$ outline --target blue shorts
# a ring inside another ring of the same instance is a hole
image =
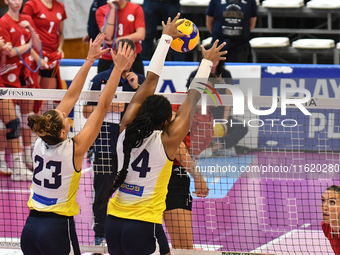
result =
[[[149,255],[155,252],[156,248],[156,241],[158,242],[160,254],[164,255],[170,252],[168,242],[161,224],[152,223],[148,222],[119,218],[108,214],[106,221],[105,230],[105,235],[109,253],[111,255]]]
[[[27,220],[21,235],[21,249],[25,255],[43,255],[47,254],[52,255],[66,255],[71,254],[80,255],[80,250],[75,228],[75,224],[73,218],[45,212],[39,212],[32,210]],[[73,253],[70,253],[72,248]]]

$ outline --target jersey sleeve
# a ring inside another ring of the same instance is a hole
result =
[[[35,24],[31,16],[27,15],[25,15],[25,18],[30,24],[33,28],[35,32],[37,32]]]
[[[251,17],[257,17],[257,5],[255,0],[253,0],[249,3],[251,3]]]
[[[145,80],[145,76],[140,74],[137,74],[138,78],[138,84],[141,85]]]
[[[104,26],[104,22],[106,11],[105,11],[108,6],[109,5],[105,5],[97,9],[96,14],[96,21],[98,25],[100,32],[103,26]]]
[[[28,15],[32,17],[34,16],[34,6],[33,8],[34,1],[29,1],[25,3],[23,7],[22,13]]]
[[[145,24],[144,13],[142,7],[138,5],[136,11],[136,15],[135,28],[139,28],[141,27],[145,28]]]
[[[211,0],[208,6],[206,13],[206,15],[213,17],[214,16],[214,12],[216,7],[216,2],[215,0]]]
[[[1,27],[3,32],[2,33],[3,37],[6,43],[7,42],[11,42],[11,38],[9,30],[7,26],[7,23],[2,20],[0,20],[0,27]]]
[[[61,6],[63,10],[62,19],[63,20],[67,19],[67,14],[66,13],[64,4],[61,2],[58,3],[61,5]]]
[[[95,77],[91,80],[89,85],[88,90],[93,91],[99,91],[101,90],[100,81],[100,80],[97,76]],[[89,101],[85,104],[88,105],[97,105],[97,102],[93,101]]]

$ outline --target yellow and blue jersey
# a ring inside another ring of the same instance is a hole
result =
[[[60,215],[69,216],[73,216],[79,214],[79,206],[76,201],[76,197],[79,186],[81,171],[76,171],[74,164],[74,142],[72,139],[68,139],[56,145],[47,145],[40,137],[36,140],[33,152],[34,171],[30,197],[28,201],[28,207],[32,210],[44,212],[52,212]]]
[[[169,160],[166,154],[161,138],[162,131],[156,129],[149,137],[145,138],[142,145],[138,148],[132,148],[130,162],[126,179],[117,192],[114,198],[110,200],[108,208],[108,214],[122,218],[162,224],[162,218],[163,212],[166,208],[165,201],[167,193],[167,187],[171,174],[173,161]],[[119,136],[117,144],[118,169],[122,169],[124,160],[123,147],[123,142],[125,138],[125,129]]]

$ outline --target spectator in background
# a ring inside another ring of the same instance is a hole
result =
[[[108,110],[99,134],[93,146],[94,152],[94,160],[92,165],[94,176],[94,192],[93,211],[94,219],[95,245],[101,245],[104,239],[105,234],[104,229],[107,212],[107,201],[103,201],[103,200],[112,184],[117,173],[117,167],[118,169],[116,146],[119,133],[119,129],[120,121],[124,114],[126,108],[128,104],[122,103],[115,103],[113,102]],[[143,83],[145,79],[144,75],[134,73],[131,69],[131,65],[130,62],[123,72],[117,90],[118,91],[135,91],[138,89],[139,85]],[[90,84],[90,90],[95,91],[102,91],[113,69],[113,63],[109,69],[98,74],[94,77]],[[84,107],[83,112],[85,119],[96,109],[97,102],[89,102]],[[118,42],[127,43],[131,46],[134,51],[136,50],[135,44],[130,39],[122,39]]]
[[[3,2],[5,1],[0,1],[0,19],[7,11],[7,5]]]
[[[228,124],[223,124],[224,133],[223,137],[219,138],[219,139],[215,145],[213,141],[212,145],[200,154],[200,157],[223,156],[232,157],[237,156],[236,152],[235,147],[240,140],[247,134],[248,130],[247,126],[239,125],[240,124],[231,126],[231,122],[236,123],[240,123],[240,121],[232,117],[231,112],[231,106],[210,106],[209,108],[213,115],[215,119],[223,119],[228,120]],[[230,72],[225,69],[225,65],[224,61],[215,62],[212,68],[210,78],[215,78],[214,80],[216,84],[233,84],[232,78]],[[190,83],[195,76],[198,70],[194,70],[190,75],[186,85],[188,89],[190,84]],[[230,94],[231,92],[227,89],[216,89],[218,93],[223,94]],[[240,152],[244,152],[248,149],[246,147],[240,146]]]
[[[23,13],[31,16],[37,29],[37,32],[41,40],[43,49],[39,75],[40,75],[40,87],[44,89],[51,89],[62,88],[59,67],[59,62],[64,56],[62,49],[64,42],[63,27],[64,29],[64,21],[67,17],[63,3],[53,0],[30,0],[23,6]],[[43,112],[50,109],[54,108],[53,101],[45,101]],[[39,52],[32,51],[32,55],[37,64],[39,60]]]
[[[100,32],[98,25],[96,21],[96,12],[98,8],[106,4],[107,2],[107,0],[94,0],[90,8],[88,20],[87,25],[87,33],[83,38],[83,42],[88,44],[90,39],[94,40],[96,37]]]
[[[180,11],[180,0],[144,0],[143,7],[144,12],[145,16],[145,21],[146,31],[145,38],[142,42],[142,51],[141,55],[143,60],[150,60],[153,54],[154,42],[155,37],[156,39],[157,29],[157,25],[161,24],[161,21],[165,21],[170,17],[173,19]],[[184,53],[180,53],[170,49],[172,55],[173,61],[184,61],[185,57]]]
[[[1,64],[1,77],[3,84],[2,86],[13,88],[35,88],[37,84],[32,83],[30,77],[30,73],[26,66],[25,59],[29,54],[29,50],[33,47],[37,51],[41,51],[41,42],[35,31],[35,27],[32,19],[28,15],[20,14],[19,12],[22,6],[22,0],[4,0],[8,7],[8,11],[0,20],[0,26],[4,41],[11,44],[12,47],[2,51]],[[32,180],[32,173],[26,167],[33,168],[31,152],[32,139],[31,132],[27,125],[27,116],[33,112],[33,100],[18,100],[16,103],[20,106],[20,110],[22,119],[22,132],[25,157],[23,162],[22,150],[20,146],[19,136],[20,130],[20,121],[12,111],[15,108],[11,100],[1,100],[1,109],[4,115],[7,111],[10,117],[6,119],[2,118],[8,132],[6,135],[7,140],[12,140],[11,143],[19,143],[16,145],[12,144],[10,145],[13,161],[13,173],[11,177],[13,181],[28,181]]]
[[[145,28],[144,15],[142,7],[136,4],[134,4],[125,0],[117,0],[114,2],[108,1],[106,5],[99,7],[96,13],[96,20],[101,33],[106,33],[105,41],[106,47],[111,47],[120,39],[130,39],[136,44],[136,57],[132,67],[135,73],[144,75],[144,67],[140,53],[142,49],[141,46],[140,41],[144,40],[145,34]],[[112,63],[112,59],[110,54],[104,54],[98,64],[98,73],[109,69]]]
[[[223,50],[227,50],[226,61],[231,62],[248,62],[248,58],[250,54],[250,46],[249,41],[250,31],[255,27],[257,16],[257,6],[255,0],[211,0],[206,13],[206,25],[212,36],[213,43],[217,38],[220,43],[226,42],[226,45]]]

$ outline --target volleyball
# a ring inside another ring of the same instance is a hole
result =
[[[193,22],[189,20],[185,20],[182,24],[178,26],[178,29],[181,33],[190,35],[190,37],[180,37],[173,40],[171,44],[171,48],[176,51],[179,52],[187,52],[195,48],[198,42],[199,38],[199,31],[197,27]],[[176,22],[183,20],[181,19]]]
[[[219,124],[215,124],[214,129],[214,136],[215,138],[220,137],[218,138],[224,137],[225,133],[225,129],[224,128],[221,124],[217,123]]]

